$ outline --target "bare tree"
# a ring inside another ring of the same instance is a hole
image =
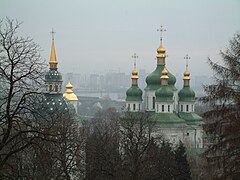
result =
[[[28,147],[32,142],[35,136],[40,131],[32,126],[32,113],[34,110],[33,102],[37,101],[35,96],[39,91],[39,89],[43,83],[42,79],[45,67],[39,53],[40,49],[38,45],[29,37],[25,38],[17,35],[21,23],[10,19],[0,20],[0,83],[1,87],[0,90],[0,168],[1,172],[10,157]],[[32,136],[28,136],[30,132]]]

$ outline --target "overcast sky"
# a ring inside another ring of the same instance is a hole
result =
[[[182,74],[185,68],[185,61],[183,58],[185,54],[189,54],[191,58],[189,63],[192,75],[210,74],[212,73],[207,64],[207,57],[211,57],[215,61],[219,61],[219,50],[226,48],[228,42],[233,36],[233,34],[240,30],[240,0],[129,0],[0,0],[0,18],[7,17],[23,21],[20,31],[22,35],[31,37],[41,46],[42,50],[41,54],[43,58],[49,61],[51,43],[51,37],[50,32],[53,27],[56,32],[55,37],[55,44],[59,69],[63,73],[71,72],[78,73],[100,73],[118,71],[130,73],[133,66],[133,61],[131,57],[135,51],[139,57],[137,64],[137,69],[145,69],[150,73],[156,68],[156,50],[159,45],[159,34],[157,30],[161,24],[168,30],[163,34],[164,45],[167,50],[168,57],[166,61],[168,69],[174,74],[178,73]]]

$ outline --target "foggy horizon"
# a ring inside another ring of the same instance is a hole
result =
[[[189,61],[191,76],[200,75],[205,75],[212,76],[212,72],[208,66],[207,59],[209,57],[215,62],[221,63],[219,54],[220,50],[224,50],[227,46],[229,41],[240,28],[240,2],[236,0],[193,1],[187,0],[179,2],[177,0],[169,1],[164,0],[160,1],[155,0],[149,1],[144,0],[138,1],[121,1],[113,2],[109,0],[97,1],[80,1],[74,0],[66,2],[53,0],[49,1],[28,1],[0,0],[1,4],[0,10],[0,14],[2,18],[16,19],[23,22],[20,28],[20,34],[24,36],[30,36],[42,49],[41,54],[42,58],[48,63],[50,55],[51,45],[51,37],[50,32],[52,28],[56,31],[55,38],[55,45],[57,56],[59,71],[64,74],[68,73],[89,74],[105,74],[109,72],[123,72],[130,75],[133,65],[133,60],[131,57],[135,52],[139,57],[137,60],[137,70],[145,69],[147,73],[151,73],[156,67],[156,50],[159,46],[159,40],[160,36],[157,30],[162,24],[167,30],[163,35],[163,44],[167,52],[166,65],[170,73],[182,75],[185,69],[185,62],[184,57],[187,53],[191,58]]]

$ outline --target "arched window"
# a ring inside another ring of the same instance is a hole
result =
[[[181,113],[183,110],[183,105],[181,105]]]
[[[153,97],[153,109],[155,109],[155,97]]]
[[[189,105],[186,105],[186,110],[188,113],[189,109]]]
[[[58,85],[55,85],[55,92],[58,92]]]
[[[52,92],[52,85],[49,85],[49,91]]]
[[[133,106],[133,110],[137,109],[136,108],[134,103]]]
[[[162,105],[162,112],[164,112],[164,105]]]
[[[147,95],[146,102],[147,107],[146,107],[148,110],[148,104],[149,104],[148,100],[148,96]]]
[[[128,110],[130,110],[130,104],[128,104]]]
[[[170,112],[170,105],[168,105],[168,112]]]

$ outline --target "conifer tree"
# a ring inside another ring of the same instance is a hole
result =
[[[180,141],[178,146],[175,151],[175,155],[176,169],[175,179],[183,180],[187,180],[191,179],[191,173],[189,164],[187,158],[186,149],[183,143]]]
[[[212,109],[205,113],[205,117],[207,121],[205,126],[205,130],[212,141],[206,153],[207,160],[210,165],[212,176],[220,178],[237,178],[240,174],[240,106],[240,33],[238,33],[230,40],[228,48],[225,50],[220,52],[222,59],[222,64],[216,63],[209,59],[208,61],[210,66],[214,72],[215,84],[210,85],[205,87],[205,91],[207,95],[203,98],[202,101],[211,105]]]

